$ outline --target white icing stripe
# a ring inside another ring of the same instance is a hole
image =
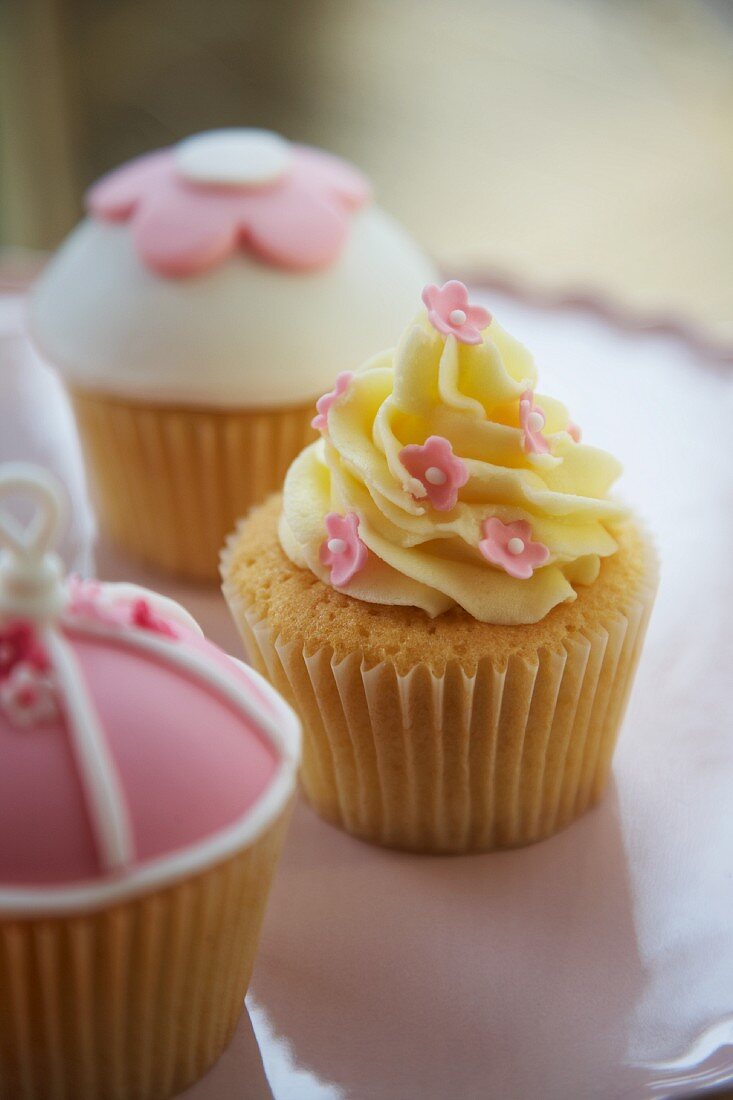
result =
[[[89,813],[101,863],[105,871],[116,871],[129,866],[134,858],[132,835],[124,793],[95,708],[86,688],[82,674],[71,648],[55,629],[47,627],[40,634],[54,670],[87,808]]]

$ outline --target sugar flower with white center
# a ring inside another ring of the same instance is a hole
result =
[[[311,426],[325,435],[327,434],[329,411],[336,401],[345,393],[354,377],[354,373],[350,371],[344,371],[337,376],[334,389],[320,397],[316,404],[317,414],[311,422]]]
[[[491,324],[492,316],[485,308],[469,304],[467,287],[458,280],[450,280],[441,287],[432,284],[425,287],[422,293],[422,299],[428,310],[428,318],[433,327],[446,336],[453,335],[459,341],[466,344],[480,344],[482,340],[481,331]]]
[[[458,498],[458,490],[467,482],[469,474],[466,464],[454,455],[450,442],[443,437],[434,435],[429,437],[423,445],[411,444],[403,448],[399,455],[400,461],[408,471],[422,486],[422,492],[413,494],[419,498],[426,496],[436,511],[450,511],[455,505]]]
[[[479,549],[488,561],[502,568],[512,577],[525,580],[531,577],[535,568],[546,563],[549,557],[549,550],[544,544],[532,541],[532,530],[529,522],[522,520],[511,522],[506,524],[496,517],[490,517],[483,522],[484,537],[479,543]]]
[[[58,711],[53,682],[49,675],[30,662],[23,661],[16,664],[10,674],[0,684],[0,706],[12,724],[19,728],[30,728],[50,721],[57,717]]]
[[[550,450],[549,444],[542,433],[546,420],[543,410],[534,403],[534,392],[530,389],[526,389],[521,396],[519,404],[519,412],[520,426],[523,432],[523,446],[526,453],[531,454],[547,454]]]
[[[320,546],[320,561],[330,568],[331,583],[337,587],[344,587],[367,563],[368,549],[359,536],[359,519],[355,512],[343,516],[333,512],[325,516],[325,525],[328,537]]]

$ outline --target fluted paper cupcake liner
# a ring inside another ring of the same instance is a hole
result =
[[[284,643],[252,609],[238,604],[235,593],[226,592],[252,662],[294,706],[303,720],[304,740],[301,779],[307,798],[323,817],[366,841],[421,852],[470,852],[524,845],[552,835],[590,808],[599,798],[606,783],[656,589],[656,565],[634,598],[592,631],[571,634],[556,648],[539,648],[531,661],[513,655],[503,668],[484,657],[469,674],[456,659],[448,662],[444,674],[437,676],[424,664],[401,676],[389,660],[369,667],[357,651],[337,662],[328,646],[308,653],[299,642]]]
[[[0,919],[0,1100],[166,1100],[204,1074],[226,1047],[236,1026],[251,973],[267,897],[289,815],[289,808],[251,847],[201,875],[171,887],[99,912],[42,919]]]
[[[153,566],[192,580],[216,581],[220,548],[237,519],[280,487],[291,461],[316,436],[311,426],[315,400],[290,408],[262,410],[211,410],[148,405],[72,389],[71,395],[92,487],[103,527],[123,549]]]

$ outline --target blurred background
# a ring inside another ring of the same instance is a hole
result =
[[[331,149],[355,161],[371,176],[381,199],[452,273],[480,275],[498,284],[549,298],[599,294],[607,301],[650,317],[678,317],[699,327],[712,340],[733,348],[733,3],[726,0],[174,0],[0,0],[0,230],[4,265],[35,261],[21,250],[52,249],[79,218],[83,191],[93,179],[125,159],[205,128],[255,124]]]

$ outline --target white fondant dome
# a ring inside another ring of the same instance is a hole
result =
[[[343,252],[329,267],[311,272],[288,271],[241,252],[209,270],[182,279],[166,278],[147,268],[136,253],[128,225],[86,218],[69,237],[37,282],[31,301],[31,333],[41,350],[76,387],[144,400],[223,407],[268,407],[300,403],[329,389],[339,371],[356,368],[370,355],[395,343],[424,285],[436,278],[432,264],[400,226],[380,208],[373,205],[355,213]]]

